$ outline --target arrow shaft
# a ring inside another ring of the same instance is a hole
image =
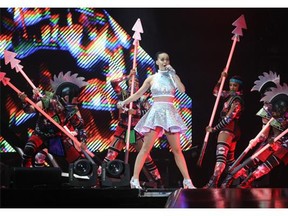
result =
[[[246,148],[233,164],[229,167],[229,172],[231,172],[240,162],[246,155],[254,146],[255,145],[249,144]],[[275,118],[271,118],[261,130],[256,136],[254,139],[255,140],[259,139],[260,137],[269,126],[270,128],[270,124],[274,119]]]
[[[129,155],[130,139],[130,134],[131,126],[132,116],[130,113],[128,116],[128,122],[126,134],[126,148],[125,159],[125,163],[128,163],[129,159]]]
[[[19,71],[23,76],[26,80],[31,86],[33,89],[36,89],[36,87],[30,79],[22,69],[17,66],[19,65],[16,65],[16,66]]]
[[[270,147],[271,147],[270,143],[267,144],[258,151],[255,153],[250,157],[242,164],[236,167],[231,173],[231,175],[235,175],[240,169],[246,166],[249,162],[253,160],[266,150]],[[276,142],[277,141],[282,137],[288,132],[288,127],[286,130],[281,133],[275,138],[274,138],[273,142]]]
[[[30,85],[33,89],[38,89],[36,87],[30,79],[23,70],[19,67],[18,66],[17,64],[16,66],[19,71]],[[39,92],[39,96],[42,97],[44,96]]]
[[[126,150],[125,159],[125,163],[128,163],[129,159],[129,154],[130,136],[131,126],[132,116],[130,113],[128,116],[128,122],[126,136]],[[135,40],[134,50],[133,61],[133,69],[136,69],[137,65],[137,61],[138,45],[139,45],[138,40]],[[131,95],[135,94],[134,93],[134,87],[135,79],[135,75],[132,76],[131,91]],[[129,107],[129,109],[132,109],[133,107],[133,102],[130,102]]]
[[[211,127],[213,123],[219,102],[221,94],[224,84],[226,78],[224,76],[221,81],[220,87],[217,95],[216,99],[211,116],[210,118],[209,125]],[[206,150],[210,133],[210,132],[207,131],[205,135],[204,141],[199,158],[197,163],[200,167],[202,164],[202,163]]]
[[[133,68],[134,70],[137,66],[137,59],[138,49],[139,41],[137,40],[135,40],[134,52],[133,59]]]
[[[266,124],[256,136],[254,139],[255,139],[255,140],[260,138],[260,137],[265,131],[266,130],[267,130],[269,126],[270,128],[270,123],[275,119],[273,117],[271,118],[270,119]]]
[[[241,154],[237,159],[232,165],[231,168],[230,166],[228,172],[232,172],[235,168],[246,155],[249,151],[250,149],[248,146]]]
[[[281,138],[288,132],[288,127],[286,130],[281,133],[275,138],[274,139],[273,141],[275,142],[279,140]]]
[[[235,48],[237,42],[237,38],[235,37],[233,40],[233,42],[229,55],[226,65],[225,69],[227,69],[227,71],[225,72],[229,73],[228,72],[232,58]]]
[[[219,103],[220,97],[222,93],[223,88],[226,78],[227,77],[222,77],[221,83],[219,88],[215,103],[213,109],[210,119],[209,124],[210,128],[212,126],[217,109]],[[210,132],[206,132],[203,145],[201,151],[197,164],[201,167],[202,163],[206,149],[208,142]],[[228,58],[225,69],[224,70],[227,74],[229,70],[229,68],[236,45],[237,39],[238,38],[234,37],[232,45]]]
[[[27,97],[25,99],[26,103],[27,102],[31,105],[44,116],[60,130],[70,138],[74,143],[77,146],[81,149],[82,144],[71,134],[68,132],[52,118],[36,104],[31,100]],[[22,93],[21,91],[10,82],[8,80],[7,85],[10,87],[18,94]],[[89,152],[90,156],[94,157],[94,154],[91,152]],[[86,150],[84,151],[89,151],[87,150]]]

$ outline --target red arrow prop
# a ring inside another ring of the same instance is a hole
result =
[[[44,116],[51,122],[59,129],[71,139],[74,143],[78,151],[85,151],[92,157],[94,157],[94,154],[87,149],[83,149],[82,145],[72,134],[68,132],[52,118],[45,112],[36,104],[31,100],[27,97],[25,99],[26,103],[27,102],[31,105]],[[21,91],[10,82],[10,78],[6,77],[5,78],[6,73],[0,72],[0,80],[3,84],[4,86],[8,86],[7,85],[11,88],[18,94],[22,93]]]
[[[36,87],[23,70],[22,71],[23,67],[20,63],[21,61],[15,58],[17,54],[17,53],[12,52],[10,51],[4,50],[4,57],[5,63],[6,65],[10,63],[12,69],[16,68],[15,69],[17,73],[20,72],[30,85],[33,89],[37,89]],[[40,97],[43,97],[43,95],[38,91],[36,91]]]
[[[137,69],[137,58],[139,42],[141,40],[141,36],[140,33],[143,33],[143,29],[142,27],[141,20],[138,18],[132,29],[134,31],[134,35],[133,36],[134,40],[133,44],[134,46],[133,65],[133,69]],[[130,138],[131,122],[132,116],[133,115],[129,114],[128,119],[128,123],[126,141],[126,148],[125,159],[125,163],[128,163],[129,157],[129,152]],[[132,78],[131,91],[131,95],[135,94],[134,93],[134,87],[135,79],[135,75],[133,75]],[[133,102],[130,102],[129,107],[129,109],[132,109],[133,105]]]
[[[260,154],[270,147],[270,144],[269,143],[265,145],[262,149],[258,151],[254,154],[251,156],[251,158],[252,160],[259,156]],[[273,139],[273,143],[274,143],[276,142],[286,134],[287,134],[288,130],[288,127],[286,130],[281,133],[275,138]]]
[[[273,118],[271,118],[261,130],[253,140],[255,140],[250,143],[249,144],[246,148],[237,159],[229,168],[228,172],[231,172],[240,162],[247,154],[252,148],[254,148],[257,143],[255,143],[255,141],[260,138],[260,137],[267,128],[270,127],[270,123],[275,119]]]
[[[260,155],[260,154],[266,150],[270,147],[271,147],[270,143],[267,144],[258,151],[251,156],[250,156],[248,160],[247,158],[243,164],[241,164],[235,168],[234,169],[231,173],[232,176],[234,176],[238,171],[244,167],[250,162]],[[286,130],[281,133],[275,138],[274,138],[273,142],[275,143],[276,142],[286,134],[287,134],[288,130],[288,127]]]
[[[242,28],[247,29],[246,23],[245,20],[244,15],[241,15],[232,25],[237,27],[231,32],[235,35],[232,38],[233,42],[228,59],[226,65],[225,69],[224,67],[224,72],[228,73],[229,68],[236,44],[237,41],[240,41],[239,36],[242,36]],[[222,77],[222,78],[219,90],[217,96],[209,123],[209,126],[212,126],[215,115],[219,102],[222,92],[226,77]],[[203,145],[201,151],[197,164],[199,166],[201,166],[203,160],[207,145],[210,132],[206,132]]]

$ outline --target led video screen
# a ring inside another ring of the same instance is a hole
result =
[[[4,50],[15,52],[23,67],[23,71],[42,92],[51,91],[50,80],[61,72],[65,73],[69,71],[85,78],[88,84],[81,93],[80,100],[80,110],[85,123],[85,128],[88,133],[88,149],[93,152],[101,152],[107,149],[118,122],[117,96],[112,87],[110,81],[128,74],[133,65],[134,51],[132,25],[130,29],[123,29],[112,16],[111,17],[106,9],[87,8],[1,8],[1,23],[0,50],[1,70],[19,90],[24,91],[31,99],[32,93],[32,88],[22,75],[4,61]],[[26,141],[34,130],[37,114],[27,114],[23,111],[21,102],[16,93],[8,86],[1,85],[1,120],[0,153],[16,151],[13,146],[24,147]],[[185,93],[177,92],[174,104],[178,109],[188,128],[187,132],[181,135],[181,144],[183,151],[191,149],[192,145],[192,99]],[[150,75],[155,73],[155,63],[153,59],[145,50],[140,41],[137,57],[137,74],[140,80],[140,84]],[[168,148],[166,138],[162,137],[155,142],[154,148]],[[127,88],[126,83],[122,82],[120,87]],[[132,145],[129,151],[135,151]]]

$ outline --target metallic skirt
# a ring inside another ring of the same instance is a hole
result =
[[[176,133],[178,132],[182,133],[186,131],[188,129],[187,128],[183,120],[177,110],[171,102],[154,102],[152,106],[146,114],[142,117],[134,128],[137,132],[143,135],[144,135],[152,130],[155,130],[156,127],[161,127],[163,130],[159,133],[159,137],[160,137],[166,132]]]

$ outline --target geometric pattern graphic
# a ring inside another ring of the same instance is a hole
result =
[[[61,8],[1,8],[1,24],[0,49],[1,71],[7,73],[11,83],[31,97],[32,89],[22,76],[9,66],[4,64],[4,49],[17,53],[16,58],[20,60],[26,74],[42,92],[51,91],[50,80],[61,72],[65,73],[70,71],[84,77],[88,84],[82,91],[80,99],[81,103],[80,110],[85,122],[85,127],[88,133],[88,149],[93,152],[101,152],[107,149],[118,122],[116,105],[117,98],[110,83],[111,80],[129,73],[133,65],[134,51],[132,25],[130,30],[124,30],[104,9],[86,8],[75,8],[71,9]],[[1,86],[1,107],[3,115],[1,113],[1,127],[7,129],[18,137],[24,144],[33,131],[37,115],[24,113],[19,99],[16,93],[6,87]],[[192,148],[192,100],[187,94],[177,92],[174,104],[178,109],[188,128],[187,132],[181,135],[181,146],[184,151]],[[137,73],[141,83],[150,75],[155,72],[155,62],[145,51],[140,42],[137,58]],[[8,134],[3,134],[0,138],[0,152],[10,152],[15,151],[4,137]],[[155,148],[168,148],[166,139],[162,136],[155,144]],[[123,81],[122,88],[128,88]],[[130,151],[136,151],[131,145]]]

